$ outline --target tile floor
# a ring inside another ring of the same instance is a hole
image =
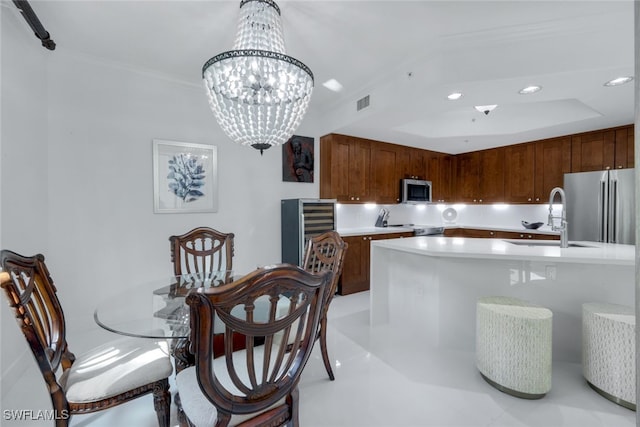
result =
[[[336,360],[336,381],[329,382],[317,347],[305,370],[300,386],[300,422],[303,427],[374,426],[492,426],[587,427],[592,426],[631,427],[636,425],[636,413],[608,401],[591,390],[582,378],[580,364],[558,362],[553,365],[553,384],[551,392],[541,400],[522,400],[497,391],[482,379],[475,368],[473,354],[433,348],[411,340],[411,331],[392,331],[388,327],[370,328],[368,320],[368,292],[334,298],[330,312],[329,351]],[[100,413],[72,417],[71,426],[110,427],[153,427],[157,425],[151,397],[147,397]],[[49,400],[40,378],[30,372],[3,401],[2,409],[35,409],[50,408]],[[50,421],[31,422],[2,420],[1,426],[52,426]]]

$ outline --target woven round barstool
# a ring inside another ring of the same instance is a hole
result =
[[[490,384],[499,390],[517,397],[528,399],[538,399],[543,397],[551,390],[552,354],[552,311],[519,299],[499,296],[482,297],[477,301],[476,334],[476,364],[483,378]]]
[[[582,328],[583,334],[582,356],[583,362],[583,376],[594,390],[606,398],[629,409],[636,410],[635,365],[635,315],[633,307],[607,303],[584,303],[583,308]]]

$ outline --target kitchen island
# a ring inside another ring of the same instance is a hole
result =
[[[372,326],[386,325],[405,331],[410,330],[412,337],[435,346],[464,351],[474,351],[476,300],[483,296],[500,295],[520,298],[549,308],[553,313],[553,359],[578,363],[581,359],[581,330],[582,304],[589,302],[606,302],[634,306],[635,246],[586,242],[570,242],[575,246],[560,248],[557,241],[529,241],[501,239],[426,237],[414,237],[371,242],[370,297],[370,319]]]

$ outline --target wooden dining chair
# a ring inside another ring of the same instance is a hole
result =
[[[197,227],[182,235],[174,235],[169,238],[171,245],[171,258],[176,276],[186,274],[203,273],[215,271],[232,270],[232,264],[234,252],[234,233],[222,233],[214,229],[206,227]]]
[[[224,233],[208,227],[197,227],[181,235],[174,235],[169,237],[170,243],[171,257],[175,276],[189,274],[205,275],[212,272],[225,271],[224,281],[230,282],[233,278],[234,233]],[[173,353],[175,358],[176,373],[194,364],[193,356],[189,350],[189,342],[187,338],[174,343]],[[216,355],[222,354],[221,337],[216,337],[215,346]],[[242,348],[244,338],[239,336],[236,339],[236,348]]]
[[[328,270],[333,272],[333,276],[332,281],[325,294],[323,307],[317,339],[320,340],[321,351],[326,370],[331,381],[335,379],[328,353],[327,346],[327,315],[330,304],[336,292],[340,276],[342,271],[348,245],[340,236],[336,231],[329,231],[312,238],[307,242],[302,267],[307,271],[315,273]]]
[[[1,250],[0,259],[3,270],[0,274],[0,284],[13,311],[18,324],[34,356],[50,394],[55,416],[55,426],[68,426],[71,415],[90,413],[113,407],[144,395],[152,393],[159,426],[169,426],[171,398],[169,391],[168,377],[172,374],[172,366],[169,359],[167,343],[127,337],[101,346],[77,357],[70,351],[66,338],[66,328],[64,314],[57,295],[57,291],[46,266],[44,256],[40,254],[28,258],[8,250]]]
[[[197,364],[180,372],[175,379],[190,425],[223,427],[228,425],[241,426],[262,426],[299,425],[298,382],[311,353],[324,303],[324,294],[331,281],[332,272],[313,274],[293,265],[283,264],[258,269],[230,284],[214,288],[204,288],[193,290],[186,299],[190,309],[191,341]],[[219,321],[225,328],[225,357],[212,358],[212,332]],[[246,337],[246,349],[233,352],[232,336],[237,331]],[[293,350],[289,350],[289,342],[293,343]]]

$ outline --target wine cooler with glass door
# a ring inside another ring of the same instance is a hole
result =
[[[281,201],[281,226],[282,262],[300,266],[303,260],[305,248],[309,239],[330,230],[336,230],[336,200],[332,199],[286,199]]]

